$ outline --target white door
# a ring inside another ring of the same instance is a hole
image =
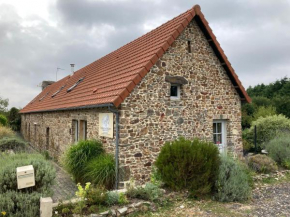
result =
[[[213,123],[213,142],[218,146],[220,153],[224,153],[226,150],[226,121],[222,120],[215,120]]]

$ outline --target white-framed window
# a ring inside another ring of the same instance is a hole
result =
[[[170,99],[173,100],[179,100],[180,98],[180,85],[176,84],[171,84],[170,91]]]
[[[226,121],[224,120],[214,120],[213,123],[213,142],[218,146],[220,153],[222,153],[226,152],[226,143],[227,145],[226,136],[227,132],[226,131]]]

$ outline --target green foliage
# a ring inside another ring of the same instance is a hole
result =
[[[219,170],[218,178],[216,182],[216,186],[217,192],[216,196],[217,200],[224,202],[237,201],[243,201],[249,199],[251,194],[251,189],[249,181],[249,177],[245,167],[235,160],[231,158],[226,156],[221,156],[221,164]]]
[[[123,205],[130,203],[129,202],[127,198],[126,194],[122,193],[119,194],[118,204]]]
[[[8,191],[4,193],[6,194],[0,194],[0,210],[6,212],[6,216],[9,217],[29,217],[40,216],[39,211],[40,207],[39,203],[41,195],[43,197],[47,196],[36,192],[31,193],[27,193],[12,191]]]
[[[76,196],[80,199],[76,205],[75,210],[74,208],[74,213],[78,214],[82,214],[83,213],[83,209],[86,207],[87,201],[86,203],[88,192],[90,191],[90,187],[91,183],[89,182],[87,183],[86,184],[84,188],[83,188],[80,183],[77,184],[78,190],[76,193]]]
[[[274,160],[269,157],[265,155],[258,154],[256,155],[249,157],[248,164],[250,168],[256,172],[261,173],[269,173],[277,171],[278,168]]]
[[[163,147],[156,161],[156,167],[157,167],[163,182],[168,186],[174,190],[189,189],[193,195],[201,195],[209,193],[212,189],[218,172],[219,160],[219,152],[217,147],[213,144],[209,142],[201,141],[195,138],[193,141],[184,139],[185,138],[180,138],[172,142],[167,142]]]
[[[7,110],[7,108],[9,104],[9,100],[7,99],[3,99],[1,96],[0,99],[0,111],[1,113],[5,113]]]
[[[84,169],[87,163],[92,159],[97,157],[103,153],[104,153],[104,150],[101,142],[94,140],[87,140],[85,141],[79,141],[76,145],[72,145],[66,152],[64,156],[63,161],[65,167],[69,173],[71,173],[77,182],[83,182],[83,178],[85,171]]]
[[[152,183],[146,183],[145,187],[144,188],[139,186],[135,188],[131,186],[131,187],[128,188],[126,193],[129,198],[134,198],[146,200],[151,201],[158,201],[163,195],[163,191],[156,185]]]
[[[269,107],[260,106],[262,107],[258,107],[258,109],[254,112],[253,117],[253,121],[257,120],[258,118],[263,117],[272,116],[277,114],[276,112],[276,108],[272,106],[267,106]]]
[[[106,204],[109,205],[109,206],[118,204],[119,199],[119,195],[118,192],[112,191],[108,191],[106,195]]]
[[[154,166],[152,166],[152,170],[150,179],[151,183],[153,183],[155,185],[160,187],[162,185],[162,181],[161,176],[156,167]]]
[[[15,135],[15,134],[10,128],[0,125],[0,139],[3,139],[5,137],[14,137]]]
[[[10,110],[8,115],[9,125],[12,129],[12,130],[16,131],[20,131],[21,123],[21,116],[19,112],[19,109],[18,109],[14,107],[13,106]]]
[[[264,143],[268,142],[272,139],[276,137],[279,133],[284,132],[290,132],[290,119],[289,119],[282,115],[273,115],[275,116],[271,116],[265,117],[266,118],[261,117],[257,120],[253,122],[251,128],[245,132],[244,133],[244,137],[248,142],[253,143],[254,137],[254,127],[256,124],[257,128],[257,145],[259,149],[263,149],[261,148],[264,147]]]
[[[289,166],[290,158],[290,135],[289,133],[287,134],[281,134],[279,135],[275,138],[266,143],[265,147],[268,152],[270,157],[280,165],[284,166],[290,169],[288,166]]]
[[[5,126],[6,126],[8,121],[6,117],[5,116],[0,114],[0,125]]]
[[[1,179],[0,180],[0,193],[4,193],[8,191],[17,189],[17,185],[16,168],[22,166],[33,165],[35,173],[35,185],[36,186],[21,190],[23,192],[36,192],[50,194],[52,193],[50,188],[54,181],[56,174],[54,167],[39,154],[30,154],[22,153],[20,154],[10,155],[4,154],[0,154],[0,175]]]
[[[98,186],[94,187],[95,186],[91,187],[87,195],[87,200],[90,205],[94,204],[101,205],[105,204],[106,198],[106,193],[107,191],[105,187],[103,186]]]
[[[113,156],[109,154],[102,154],[88,162],[88,164],[83,168],[85,171],[84,175],[84,179],[91,182],[96,185],[102,185],[106,187],[107,189],[111,189],[113,187],[115,180],[115,161]]]
[[[0,140],[0,151],[4,151],[12,149],[12,150],[16,151],[20,151],[25,149],[27,144],[26,142],[18,137],[5,137],[1,139]]]

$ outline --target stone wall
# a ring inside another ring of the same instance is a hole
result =
[[[213,140],[213,119],[222,119],[227,121],[227,150],[235,154],[242,154],[241,124],[241,102],[238,94],[218,59],[201,31],[194,20],[189,25],[140,83],[132,92],[121,105],[120,134],[120,164],[130,169],[131,175],[136,180],[141,180],[141,183],[149,180],[151,167],[159,153],[162,146],[166,141],[170,141],[181,136],[188,138],[196,137],[211,141]],[[165,75],[176,76],[183,76],[189,83],[181,86],[181,95],[180,100],[170,100],[170,88],[171,84],[165,81]],[[191,41],[191,54],[188,50],[188,41]]]
[[[115,148],[115,137],[112,139],[103,137],[99,137],[99,112],[109,112],[105,109],[87,109],[85,110],[81,110],[63,111],[43,113],[23,114],[22,117],[22,122],[21,131],[23,135],[26,140],[30,141],[33,146],[42,151],[44,150],[48,150],[50,155],[55,158],[58,159],[61,155],[70,145],[74,143],[73,128],[72,121],[75,120],[81,121],[82,120],[87,120],[87,139],[98,139],[102,141],[107,152],[114,154]],[[47,141],[46,132],[48,127],[49,129],[49,143],[47,146]]]

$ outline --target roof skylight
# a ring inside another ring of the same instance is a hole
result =
[[[73,90],[82,80],[83,82],[84,77],[82,78],[81,78],[72,86],[68,89],[67,88],[67,92],[69,92]]]
[[[46,94],[39,99],[39,101],[42,101],[49,93],[48,91]]]
[[[66,85],[64,85],[51,96],[52,98],[58,94]]]

